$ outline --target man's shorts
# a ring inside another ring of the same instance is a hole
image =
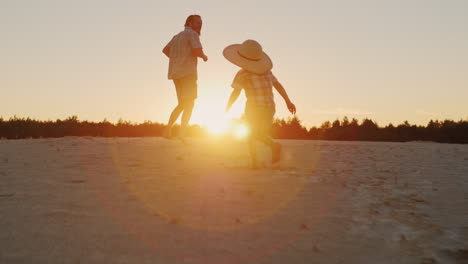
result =
[[[181,102],[185,100],[190,99],[192,100],[197,98],[197,80],[196,76],[191,75],[191,76],[184,77],[180,79],[174,79],[173,81],[175,85],[178,101],[179,102]]]
[[[265,137],[270,135],[271,129],[273,123],[273,119],[275,112],[275,108],[271,106],[247,105],[246,106],[245,113],[245,117],[249,127],[251,135],[255,137]]]

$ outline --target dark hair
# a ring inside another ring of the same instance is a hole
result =
[[[189,15],[187,18],[184,26],[188,26],[188,22],[189,23],[195,18],[201,18],[201,16],[199,15]]]

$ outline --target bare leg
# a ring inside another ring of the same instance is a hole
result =
[[[179,136],[182,138],[185,137],[185,132],[189,122],[191,118],[192,113],[194,106],[194,99],[188,99],[190,100],[186,100],[183,104],[183,111],[181,123],[181,128]]]
[[[272,163],[275,163],[280,161],[281,157],[281,145],[278,143],[273,141],[270,137],[266,136],[264,137],[259,137],[258,140],[259,140],[271,148],[272,152]]]
[[[254,137],[249,137],[248,142],[249,149],[251,157],[251,168],[254,169],[258,169],[257,155],[256,150],[256,145],[255,147],[256,141]]]
[[[273,142],[272,146],[272,163],[276,163],[280,161],[281,157],[281,145],[279,143]]]
[[[179,103],[173,110],[171,114],[169,119],[168,124],[163,133],[163,136],[167,138],[169,138],[171,137],[171,133],[172,127],[180,115],[183,110],[184,110],[183,105]]]
[[[266,136],[264,137],[258,137],[258,140],[262,142],[267,145],[267,146],[271,148],[275,143],[270,137]]]

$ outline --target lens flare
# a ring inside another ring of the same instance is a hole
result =
[[[206,124],[206,127],[209,133],[215,136],[218,136],[227,133],[229,129],[229,124],[228,120],[224,119],[219,119],[214,122],[213,122]]]
[[[233,134],[236,138],[241,139],[242,139],[246,138],[249,134],[249,128],[244,124],[238,124],[234,126],[233,130]]]

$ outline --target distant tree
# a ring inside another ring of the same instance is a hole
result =
[[[291,139],[306,139],[308,135],[308,132],[306,128],[301,125],[301,122],[296,115],[291,118],[287,118],[289,119],[287,121],[281,120],[276,119],[273,124],[273,135],[278,138]]]
[[[379,139],[379,128],[377,124],[375,123],[370,119],[365,118],[359,127],[359,140],[374,141],[380,140]]]
[[[308,130],[307,139],[318,140],[323,139],[323,130],[314,126],[315,127],[312,127]]]
[[[351,121],[345,116],[341,122],[338,118],[332,122],[328,121],[323,122],[320,127],[312,126],[309,130],[301,124],[301,120],[296,116],[286,119],[275,119],[272,128],[272,133],[275,138],[296,139],[331,140],[357,140],[380,141],[407,141],[420,140],[451,143],[468,143],[468,119],[456,121],[446,119],[445,121],[430,120],[426,126],[420,126],[412,125],[407,121],[395,127],[392,123],[384,127],[379,127],[377,123],[370,119],[366,118],[360,123],[353,117]],[[29,138],[73,136],[129,137],[139,137],[160,136],[165,126],[161,124],[148,121],[139,124],[119,119],[115,125],[106,119],[98,123],[86,121],[81,121],[74,115],[62,120],[58,119],[54,121],[40,121],[29,118],[21,118],[14,116],[6,120],[0,117],[0,138],[14,139]],[[207,136],[205,129],[197,125],[191,125],[188,130],[188,135],[199,137]],[[178,126],[174,126],[174,132],[177,133]]]
[[[330,125],[332,126],[328,128],[327,137],[328,139],[333,140],[341,140],[343,139],[342,134],[342,128],[339,119],[337,119]]]

